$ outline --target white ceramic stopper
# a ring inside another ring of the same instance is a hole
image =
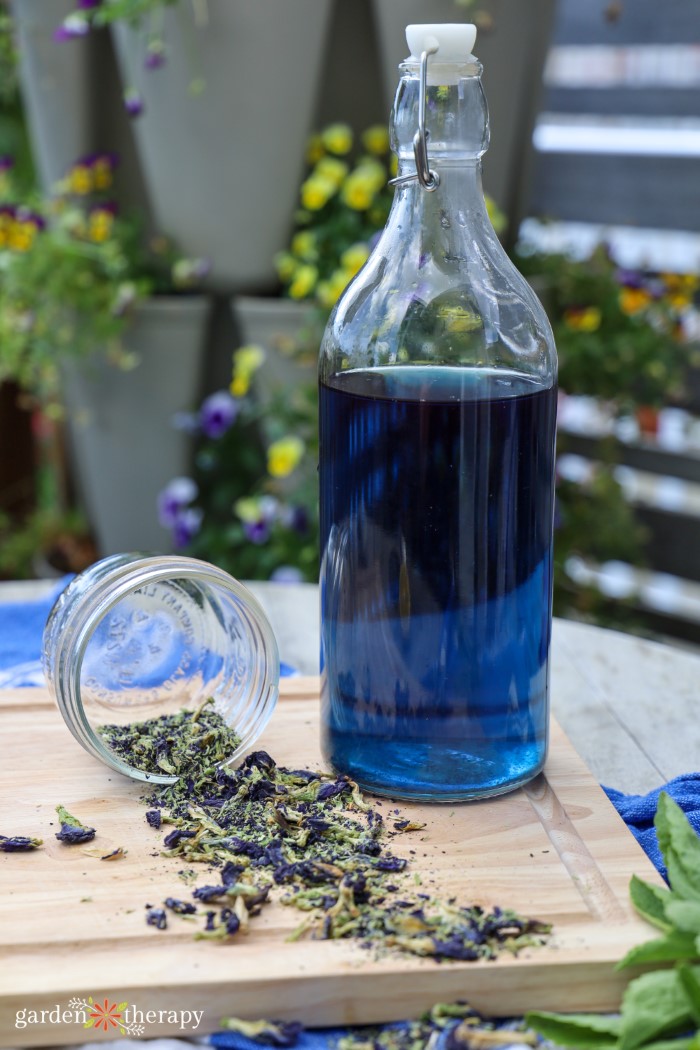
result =
[[[406,40],[413,60],[419,61],[422,52],[437,47],[438,51],[434,58],[440,63],[464,63],[469,59],[475,43],[477,30],[475,25],[462,23],[449,23],[447,24],[414,24],[406,26]]]

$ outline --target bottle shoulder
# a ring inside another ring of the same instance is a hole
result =
[[[326,375],[352,368],[375,368],[401,364],[457,365],[507,369],[539,379],[544,386],[555,383],[557,367],[554,339],[547,315],[535,292],[509,259],[492,229],[466,231],[461,238],[451,238],[451,251],[435,251],[420,229],[416,235],[398,236],[396,231],[385,231],[367,263],[342,295],[329,320],[321,349],[321,373]]]

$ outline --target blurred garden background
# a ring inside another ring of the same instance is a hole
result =
[[[315,361],[326,317],[342,290],[364,262],[391,206],[388,117],[409,22],[474,21],[491,116],[492,144],[483,167],[492,220],[509,253],[540,295],[554,328],[560,361],[554,613],[700,646],[700,17],[695,0],[332,0],[6,0],[0,4],[0,579],[42,578],[81,570],[101,555],[128,550],[177,550],[213,561],[241,579],[316,580],[318,571],[317,466]]]

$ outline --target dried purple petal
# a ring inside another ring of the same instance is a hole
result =
[[[56,833],[56,838],[60,841],[68,845],[73,845],[85,843],[91,841],[95,838],[96,833],[96,829],[83,826],[77,826],[66,824],[62,824],[60,833]]]
[[[35,850],[43,843],[43,839],[34,838],[26,836],[6,836],[0,835],[0,851],[5,852],[25,852]]]
[[[318,801],[325,801],[332,797],[334,797],[351,790],[351,786],[347,780],[339,779],[334,782],[324,784],[319,788],[317,796]]]
[[[263,750],[258,750],[247,755],[242,764],[242,768],[247,769],[256,768],[265,773],[270,773],[276,769],[276,763],[268,753]]]
[[[171,897],[167,897],[164,902],[165,906],[177,914],[194,914],[197,910],[195,904]]]
[[[180,840],[194,838],[197,832],[180,828],[176,828],[164,837],[164,845],[168,848],[172,848],[179,844]]]
[[[145,812],[146,820],[149,826],[157,830],[160,829],[162,821],[162,812],[158,809],[152,809]]]
[[[215,885],[207,885],[196,888],[193,892],[193,896],[204,903],[210,902],[226,895],[230,884],[217,886]]]
[[[167,928],[167,917],[165,911],[160,908],[150,908],[146,914],[146,924],[154,926],[159,930],[163,930]]]

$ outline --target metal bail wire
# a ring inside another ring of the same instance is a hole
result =
[[[440,181],[438,173],[429,167],[428,144],[429,132],[426,127],[427,72],[428,58],[437,52],[438,47],[432,47],[422,52],[420,62],[419,95],[419,120],[418,129],[413,139],[414,154],[416,165],[416,172],[394,178],[389,181],[390,185],[401,185],[417,179],[425,190],[431,192],[438,188]]]

